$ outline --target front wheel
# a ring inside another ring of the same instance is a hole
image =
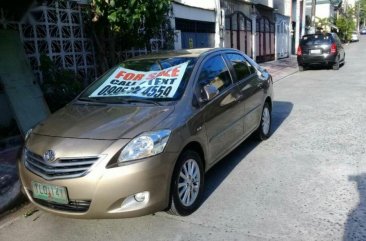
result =
[[[174,215],[185,216],[189,215],[195,211],[199,206],[201,198],[202,198],[204,182],[204,173],[202,161],[200,155],[196,152],[191,150],[187,150],[182,153],[176,165],[174,172],[173,171],[171,194],[171,201],[169,209],[167,212]]]
[[[255,135],[258,140],[265,140],[269,138],[270,134],[271,126],[272,122],[271,113],[271,109],[268,103],[266,102],[264,105],[262,112],[260,123],[260,124],[257,130],[256,131]]]

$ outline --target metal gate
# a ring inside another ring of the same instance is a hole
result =
[[[270,61],[275,59],[275,24],[265,17],[264,17],[257,18],[256,23],[256,61],[259,62],[263,62]]]
[[[253,57],[252,38],[252,23],[251,19],[246,16],[242,12],[236,11],[230,15],[226,16],[226,21],[225,25],[226,27],[226,31],[225,46],[229,46],[229,47],[238,49],[244,52],[247,56]]]
[[[279,18],[277,22],[276,20],[276,44],[277,54],[276,52],[277,58],[285,58],[289,56],[289,19],[282,19],[278,17]]]

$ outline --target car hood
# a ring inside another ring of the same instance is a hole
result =
[[[133,138],[137,135],[145,131],[149,131],[171,114],[174,110],[174,106],[139,106],[127,105],[115,106],[91,104],[75,104],[68,105],[55,113],[37,126],[33,131],[34,134],[70,138],[110,140],[125,138]]]

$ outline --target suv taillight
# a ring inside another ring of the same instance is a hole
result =
[[[335,43],[332,43],[330,51],[333,55],[334,54],[337,52],[337,47]]]
[[[302,55],[302,51],[301,46],[298,46],[297,51],[297,55],[300,56]]]

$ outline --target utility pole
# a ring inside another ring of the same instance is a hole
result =
[[[316,0],[312,0],[311,7],[311,22],[310,27],[311,25],[311,31],[315,32],[315,22],[316,6]]]

